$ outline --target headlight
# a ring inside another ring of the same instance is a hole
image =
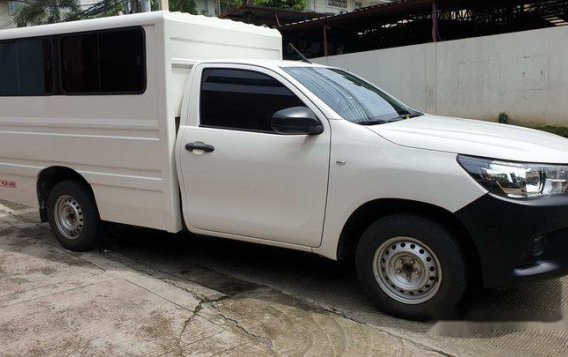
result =
[[[509,162],[498,160],[487,159],[458,155],[458,161],[463,168],[476,180],[490,192],[511,198],[522,199],[568,193],[568,166]]]

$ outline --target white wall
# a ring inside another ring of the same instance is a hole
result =
[[[491,120],[496,120],[499,113],[506,112],[514,122],[532,125],[555,125],[568,126],[568,30],[567,26],[461,40],[427,44],[319,58],[315,62],[341,67],[358,74],[376,84],[417,109],[436,114]]]

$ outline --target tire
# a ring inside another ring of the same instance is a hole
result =
[[[369,298],[383,311],[394,316],[414,320],[426,320],[453,317],[467,287],[467,267],[461,250],[454,235],[440,224],[419,216],[400,214],[385,217],[375,222],[363,233],[356,250],[355,261],[359,281]]]
[[[55,186],[48,195],[48,218],[52,231],[59,242],[64,248],[75,251],[84,251],[92,249],[96,246],[99,236],[101,224],[95,201],[88,187],[76,181],[63,181]]]

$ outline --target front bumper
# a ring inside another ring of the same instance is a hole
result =
[[[568,274],[568,195],[551,196],[530,200],[515,200],[503,198],[492,194],[487,194],[455,213],[470,233],[477,248],[482,272],[484,286],[490,288],[510,286],[528,280],[549,278]]]

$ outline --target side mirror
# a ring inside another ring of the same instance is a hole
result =
[[[271,126],[274,131],[281,134],[296,135],[300,134],[309,135],[318,135],[324,132],[324,127],[313,111],[308,108],[303,106],[293,107],[284,109],[277,112],[272,116]]]

